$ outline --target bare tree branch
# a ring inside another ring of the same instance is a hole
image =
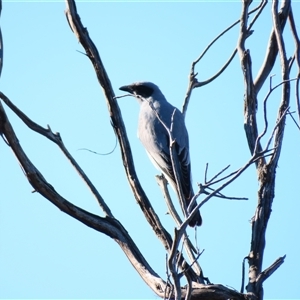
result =
[[[233,52],[227,61],[221,68],[220,70],[207,80],[203,81],[200,82],[195,79],[195,81],[193,85],[193,88],[196,88],[201,87],[208,84],[217,78],[218,76],[222,74],[232,61],[235,56],[237,52],[237,51],[235,48]],[[187,105],[183,106],[186,107]]]
[[[190,99],[193,89],[206,85],[215,80],[218,76],[222,74],[229,65],[237,52],[237,49],[235,49],[227,61],[215,75],[204,81],[198,82],[196,77],[199,73],[195,73],[195,67],[197,64],[204,56],[213,44],[221,37],[227,32],[240,22],[240,20],[238,20],[228,27],[223,31],[215,38],[214,38],[201,54],[192,64],[189,77],[189,82],[188,87],[185,98],[183,103],[182,112],[184,117],[185,117]],[[258,18],[265,6],[266,6],[267,2],[266,0],[262,0],[258,6],[248,13],[248,16],[257,11],[258,11],[250,25],[248,29],[249,33],[251,28]]]
[[[200,202],[197,205],[191,212],[187,219],[183,222],[179,230],[181,230],[182,227],[183,229],[186,224],[184,223],[187,223],[187,225],[197,211],[203,205],[211,199],[211,198],[216,196],[222,190],[239,177],[249,166],[255,162],[257,158],[260,158],[260,156],[264,155],[264,150],[260,153],[254,154],[247,162],[244,166],[237,170],[231,173],[232,177],[212,192]],[[200,188],[199,193],[196,193],[191,202],[190,207],[203,192]]]
[[[208,84],[214,80],[226,70],[226,69],[232,61],[234,57],[237,52],[236,48],[227,61],[215,75],[204,81],[199,82],[196,77],[198,73],[195,74],[194,70],[196,65],[204,54],[205,54],[208,49],[211,45],[209,45],[197,60],[192,63],[192,66],[190,72],[188,89],[187,90],[182,109],[182,113],[184,117],[185,117],[192,92],[194,88],[197,88],[205,85]],[[217,39],[221,36],[219,36],[211,43],[214,43],[216,39]],[[225,32],[221,34],[221,35],[225,33]]]
[[[279,120],[282,119],[275,133],[274,142],[274,147],[275,149],[274,156],[271,157],[271,162],[275,168],[279,159],[282,144],[285,125],[286,112],[289,106],[290,96],[290,89],[289,70],[288,59],[287,59],[285,47],[281,29],[279,17],[277,11],[278,2],[276,0],[273,2],[272,9],[274,28],[274,30],[277,42],[282,72],[282,83],[283,81],[282,90],[282,96],[281,103],[279,107],[278,114],[277,123],[279,123]]]
[[[290,110],[290,107],[287,111],[287,113],[292,119],[295,124],[300,131],[300,126],[298,124],[296,120],[293,116],[294,115],[292,114],[296,112],[292,112]],[[299,78],[297,78],[297,83],[299,80]]]
[[[20,163],[29,182],[35,190],[65,213],[76,219],[86,225],[94,229],[107,235],[116,241],[122,249],[129,260],[140,275],[147,283],[157,295],[161,296],[165,288],[166,283],[156,274],[147,262],[126,230],[117,219],[107,216],[103,218],[93,214],[78,207],[67,200],[57,193],[51,184],[49,184],[37,168],[32,163],[23,150],[5,113],[3,106],[0,101],[0,125],[3,129],[3,133],[11,148]]]
[[[178,227],[182,222],[180,217],[175,208],[172,200],[167,187],[167,181],[164,176],[162,173],[162,175],[158,175],[156,176],[156,180],[158,184],[161,189],[163,195],[165,199],[168,209],[168,210],[175,222]]]
[[[273,29],[280,56],[282,75],[282,99],[279,107],[277,120],[274,133],[274,150],[268,162],[261,165],[257,164],[258,177],[259,183],[258,198],[258,202],[255,214],[253,218],[252,227],[251,245],[250,252],[248,256],[249,268],[249,281],[247,287],[247,291],[256,295],[259,300],[263,300],[263,288],[262,284],[263,280],[257,280],[262,272],[262,264],[264,255],[265,243],[265,237],[269,218],[271,213],[272,203],[274,198],[275,180],[276,169],[278,162],[282,145],[286,114],[289,107],[289,100],[290,96],[289,91],[290,82],[289,77],[289,67],[285,52],[284,44],[282,36],[282,28],[283,20],[279,17],[283,15],[277,12],[278,1],[274,0],[272,4]],[[282,5],[288,11],[284,11],[288,14],[290,5],[290,1],[285,1]],[[263,69],[269,73],[271,69],[264,64]],[[260,146],[258,142],[257,150]],[[268,141],[267,146],[268,148],[269,143]],[[273,134],[272,132],[271,139]]]
[[[218,177],[230,167],[230,165],[228,165],[215,175],[208,181],[207,182],[206,176],[208,168],[208,163],[206,168],[205,175],[205,184],[213,184],[213,181]]]
[[[256,116],[257,104],[257,95],[254,89],[253,83],[252,70],[252,63],[250,53],[250,51],[245,49],[245,43],[248,36],[247,21],[247,12],[249,8],[251,1],[244,1],[241,16],[241,22],[240,33],[237,47],[240,58],[240,61],[244,78],[245,93],[244,96],[244,126],[249,148],[252,155],[254,153],[255,147],[258,152],[262,152],[262,147],[260,143],[257,143],[258,131]],[[257,166],[266,164],[264,157],[262,157],[255,162]]]
[[[93,65],[99,82],[103,89],[108,109],[113,127],[119,142],[123,163],[129,184],[138,203],[148,222],[159,239],[166,249],[171,249],[172,239],[170,235],[163,226],[160,221],[142,187],[137,176],[135,169],[130,145],[128,139],[125,126],[110,81],[100,57],[98,51],[90,37],[86,28],[82,24],[76,8],[75,2],[72,0],[66,0],[66,14],[68,22],[72,30],[84,48]]]
[[[182,221],[176,210],[174,206],[167,188],[167,181],[164,177],[163,175],[159,176],[156,176],[156,180],[162,191],[162,193],[166,201],[168,208],[169,212],[174,220],[175,220],[177,226],[180,226],[182,223]],[[194,262],[196,259],[196,257],[194,253],[197,253],[197,250],[193,245],[186,233],[185,232],[184,237],[185,242],[183,244],[185,248],[187,254],[189,258],[190,262]],[[195,269],[196,273],[198,276],[198,282],[200,283],[204,283],[203,274],[202,270],[198,262],[199,261],[196,261],[193,267]],[[185,262],[179,261],[184,265],[186,269],[187,268],[187,264]],[[186,275],[189,276],[190,278],[190,275]]]
[[[226,33],[239,23],[241,21],[240,19],[236,21],[231,25],[224,30],[216,37],[212,40],[201,54],[192,64],[192,66],[195,66],[204,56],[213,44]],[[252,27],[255,22],[263,9],[267,3],[266,0],[262,0],[258,6],[248,13],[248,16],[257,11],[258,9],[259,11],[255,17],[254,16],[253,22],[252,22],[250,27]]]
[[[167,292],[168,298],[172,290],[153,270],[142,255],[126,230],[117,219],[108,216],[104,218],[98,216],[90,213],[74,205],[57,193],[51,184],[50,185],[39,171],[31,162],[22,149],[4,111],[2,104],[0,102],[0,127],[3,128],[3,133],[10,146],[18,159],[28,180],[35,190],[55,205],[62,211],[67,214],[88,226],[107,235],[116,241],[120,246],[134,267],[140,275],[155,293],[161,298]],[[203,285],[193,287],[191,299],[196,299],[201,296],[204,299],[224,299],[229,296],[233,299],[245,299],[245,296],[220,285],[211,285],[207,287]],[[186,289],[181,287],[180,291],[182,300],[186,297]],[[187,267],[188,275],[192,274],[191,268]],[[185,260],[180,260],[182,264]],[[203,292],[198,290],[203,289]],[[174,254],[176,258],[177,253]]]
[[[32,130],[44,136],[59,146],[96,198],[106,217],[101,217],[77,207],[59,194],[32,163],[21,147],[0,100],[0,134],[16,156],[26,177],[36,192],[40,194],[65,213],[97,231],[108,236],[116,241],[138,273],[149,287],[160,297],[171,299],[232,300],[263,300],[263,282],[267,279],[283,264],[285,256],[279,258],[268,268],[262,270],[266,231],[274,197],[275,176],[283,141],[286,116],[289,112],[290,94],[290,80],[296,80],[296,102],[299,120],[300,116],[299,84],[300,78],[300,45],[291,7],[291,0],[283,1],[281,11],[278,13],[278,0],[273,0],[272,7],[273,28],[265,58],[255,81],[253,79],[250,51],[245,46],[247,38],[252,34],[251,28],[258,19],[268,1],[262,0],[256,9],[249,11],[252,0],[243,0],[241,18],[215,38],[192,64],[189,85],[182,110],[185,116],[193,89],[210,83],[222,73],[231,62],[236,53],[238,53],[244,77],[245,92],[244,121],[245,131],[251,156],[244,166],[219,179],[228,166],[207,181],[208,163],[205,172],[205,184],[199,184],[199,191],[194,196],[189,206],[186,208],[178,175],[178,158],[174,147],[175,142],[172,136],[174,111],[171,122],[171,129],[165,126],[170,138],[170,154],[179,197],[185,219],[181,220],[174,207],[166,186],[166,181],[158,180],[170,212],[176,223],[174,241],[162,224],[140,184],[135,169],[130,146],[121,113],[109,79],[97,49],[90,38],[87,30],[83,25],[77,12],[74,0],[66,0],[66,15],[69,26],[84,48],[87,56],[91,61],[100,84],[103,89],[112,125],[119,142],[121,155],[127,178],[136,199],[147,221],[168,253],[166,261],[167,280],[165,281],[152,269],[122,224],[116,219],[100,194],[66,148],[59,133],[55,133],[49,128],[44,128],[31,120],[0,91],[0,99]],[[221,191],[235,180],[252,164],[256,165],[259,184],[257,208],[252,221],[252,235],[249,255],[244,257],[243,265],[248,258],[249,268],[249,280],[246,289],[248,294],[243,294],[244,286],[244,268],[243,270],[241,292],[216,284],[206,284],[202,270],[197,260],[203,251],[193,246],[186,232],[187,226],[200,208],[213,197],[236,200],[247,199],[236,197],[227,197]],[[195,72],[195,67],[212,45],[223,35],[240,22],[240,31],[237,46],[224,66],[213,77],[198,83]],[[273,68],[278,53],[279,54],[282,73],[282,82],[275,87],[271,86],[269,92],[263,101],[263,114],[264,128],[258,135],[257,114],[258,94]],[[276,123],[264,149],[260,142],[268,130],[267,101],[272,92],[282,85],[282,93]],[[288,16],[296,46],[296,50],[292,62],[287,57],[282,33]],[[298,75],[296,79],[288,79],[294,60],[298,65]],[[0,76],[3,63],[3,47],[2,34],[0,29]],[[187,263],[183,255],[184,246],[192,264]],[[186,277],[187,285],[182,288],[180,279]],[[201,199],[194,209],[190,211],[196,199]],[[256,13],[249,25],[249,14]],[[273,149],[269,149],[270,143],[274,139]],[[3,1],[0,0],[0,15]],[[217,188],[211,189],[214,184],[218,184]]]
[[[128,180],[134,195],[146,219],[159,239],[162,243],[167,251],[170,251],[172,244],[172,239],[170,235],[162,225],[149,200],[141,186],[139,180],[135,171],[133,159],[129,142],[127,136],[125,126],[110,82],[96,47],[90,38],[87,29],[82,24],[79,16],[77,13],[75,2],[72,0],[66,0],[67,9],[66,10],[66,14],[70,27],[84,48],[94,67],[98,80],[102,87],[105,95],[107,104],[114,130],[119,141],[123,162]],[[197,281],[197,276],[191,268],[189,271],[193,280]]]
[[[185,276],[187,280],[187,290],[185,298],[185,300],[187,300],[191,299],[192,291],[192,279],[190,277],[188,272],[184,272]],[[186,267],[185,265],[184,265],[182,267],[185,271]]]
[[[168,267],[171,273],[171,276],[173,280],[175,294],[175,298],[176,300],[180,300],[182,296],[181,293],[180,279],[178,275],[178,273],[176,269],[176,256],[178,253],[178,247],[182,236],[178,237],[177,233],[177,229],[175,227],[175,231],[174,238],[171,250],[169,254],[168,263]]]
[[[258,151],[257,150],[258,145],[263,136],[266,134],[268,128],[267,109],[267,101],[270,96],[274,90],[278,88],[280,86],[288,82],[296,80],[297,79],[287,79],[289,80],[285,80],[273,87],[272,87],[270,83],[270,89],[267,94],[263,102],[263,109],[264,123],[265,125],[262,133],[259,135],[255,144],[254,152]],[[280,124],[282,120],[283,117],[287,114],[288,108],[287,108],[278,121],[273,130],[273,132],[270,137],[267,143],[267,145],[265,149],[269,149],[269,146],[274,135],[275,131]]]
[[[0,93],[0,97],[5,103],[24,123],[32,130],[42,135],[56,144],[57,144],[67,158],[87,185],[92,193],[95,197],[99,205],[102,209],[106,216],[113,217],[112,213],[99,193],[95,187],[80,167],[76,161],[65,147],[63,142],[59,133],[53,133],[49,125],[47,129],[42,127],[33,121],[28,117],[10,101],[8,97],[1,92]]]
[[[254,81],[254,89],[256,94],[258,94],[261,88],[269,76],[271,71],[272,70],[275,63],[278,52],[278,48],[274,29],[273,29],[270,36],[264,61]],[[281,10],[279,13],[279,19],[281,31],[283,31],[284,28],[289,14],[290,6],[290,1],[282,1],[282,5]]]
[[[255,11],[257,11],[257,13],[256,13],[248,27],[248,32],[251,29],[261,14],[263,10],[266,6],[268,1],[266,0],[261,0],[261,1],[258,7],[251,11],[248,15],[249,15]]]
[[[244,257],[242,264],[242,274],[241,287],[240,292],[243,293],[244,291],[245,275],[245,260],[249,258],[248,257],[249,256]]]
[[[260,273],[256,280],[258,286],[261,286],[265,280],[273,274],[284,262],[284,260],[286,256],[284,255],[283,257],[279,257],[272,265]]]
[[[180,279],[176,270],[176,261],[178,250],[179,244],[185,234],[185,231],[187,226],[200,207],[210,199],[217,194],[228,185],[232,182],[244,172],[252,163],[256,161],[259,156],[263,155],[263,151],[260,153],[254,152],[252,157],[246,164],[246,165],[232,174],[234,175],[212,193],[211,193],[195,207],[191,213],[187,215],[184,221],[177,230],[175,227],[175,233],[173,242],[171,250],[169,254],[168,263],[168,267],[170,271],[173,280],[175,292],[175,299],[181,299]],[[178,191],[179,197],[181,192],[180,188],[180,183],[177,179],[178,169],[176,164],[177,160],[176,154],[173,146],[174,142],[172,135],[172,121],[170,130],[164,123],[156,112],[155,108],[151,106],[157,117],[162,124],[169,135],[170,139],[170,152],[173,169],[174,170],[177,187],[179,187]],[[197,198],[202,193],[201,189],[193,198],[187,209],[188,213],[190,211],[192,206]],[[173,119],[174,114],[173,112],[172,119]],[[223,171],[219,172],[222,173]]]

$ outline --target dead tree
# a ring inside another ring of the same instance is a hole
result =
[[[73,0],[66,0],[66,15],[70,28],[83,47],[95,70],[96,75],[104,93],[111,122],[119,143],[126,175],[133,194],[147,222],[166,250],[167,255],[166,266],[168,276],[166,281],[160,277],[146,260],[120,220],[116,219],[107,203],[66,148],[59,133],[53,133],[50,127],[45,128],[36,123],[10,101],[4,92],[0,92],[0,132],[4,141],[12,150],[20,164],[27,179],[35,190],[65,213],[93,229],[106,235],[117,242],[135,269],[149,287],[161,298],[172,299],[263,299],[263,284],[284,261],[285,256],[280,257],[266,269],[262,267],[265,245],[265,237],[274,198],[276,171],[284,136],[286,118],[290,116],[297,122],[290,110],[291,88],[295,88],[297,115],[300,120],[299,81],[300,59],[299,39],[293,15],[291,1],[283,1],[280,10],[277,1],[273,1],[271,6],[273,23],[273,27],[266,52],[265,59],[257,76],[253,80],[250,50],[246,46],[248,37],[253,34],[252,27],[259,18],[261,13],[267,6],[267,1],[261,1],[258,6],[250,10],[251,1],[245,0],[242,4],[242,11],[239,19],[212,41],[200,56],[192,63],[187,91],[182,110],[185,115],[194,89],[208,84],[223,73],[234,57],[238,54],[244,81],[244,127],[250,152],[248,161],[242,166],[226,175],[228,166],[211,178],[207,179],[207,169],[205,173],[205,181],[199,185],[199,190],[195,197],[198,201],[197,210],[213,197],[228,198],[221,191],[244,173],[249,166],[255,165],[257,171],[258,191],[257,206],[252,222],[252,235],[249,253],[245,258],[248,262],[248,282],[245,289],[243,274],[241,290],[238,291],[220,284],[213,284],[206,278],[198,260],[201,252],[190,240],[186,233],[186,228],[196,209],[182,221],[173,206],[164,178],[159,175],[157,179],[176,225],[174,236],[166,230],[143,189],[137,176],[124,122],[108,75],[96,47],[82,23]],[[103,212],[103,217],[91,213],[75,205],[60,195],[31,161],[22,148],[3,107],[2,101],[32,130],[44,136],[59,147],[81,177],[86,183],[97,200]],[[212,45],[233,26],[240,26],[236,47],[228,60],[213,77],[203,81],[198,81],[195,67]],[[278,110],[277,121],[270,134],[267,113],[267,101],[275,89],[281,89],[281,100]],[[286,54],[283,31],[288,20],[295,42],[295,52],[291,58]],[[277,57],[279,57],[282,75],[280,84],[273,85],[271,73],[274,67]],[[257,123],[257,105],[263,106],[263,118],[264,128],[260,132]],[[262,86],[270,84],[269,93],[264,97],[259,94]],[[0,35],[1,56],[0,61],[2,71],[3,55],[2,35]],[[297,66],[298,74],[291,74],[293,64]],[[268,133],[267,143],[263,145],[262,140]],[[176,155],[173,155],[173,164],[176,170]],[[184,287],[182,284],[183,277],[187,283]],[[181,249],[185,248],[187,258]],[[171,155],[173,150],[172,145],[170,149]],[[172,140],[172,130],[169,136]]]

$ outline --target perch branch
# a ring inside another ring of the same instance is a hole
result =
[[[89,36],[87,28],[84,27],[78,14],[74,0],[66,0],[66,15],[69,25],[83,47],[88,57],[91,61],[95,70],[96,75],[105,95],[107,105],[111,120],[112,125],[119,142],[123,163],[129,184],[138,203],[148,222],[159,239],[167,250],[171,249],[172,239],[170,235],[161,223],[140,183],[135,170],[131,149],[122,117],[121,112],[115,97],[110,81],[103,64],[97,49],[93,42]]]
[[[158,175],[156,176],[156,180],[159,186],[160,187],[165,200],[168,208],[168,211],[172,217],[175,221],[176,225],[179,226],[182,222],[180,217],[175,208],[172,200],[167,187],[167,181],[164,176],[163,173],[162,175]]]
[[[180,180],[179,179],[179,164],[177,154],[175,149],[175,145],[176,141],[173,138],[173,131],[174,117],[176,110],[173,111],[170,122],[170,128],[164,123],[160,116],[151,102],[148,103],[150,107],[156,115],[156,116],[167,132],[169,137],[169,144],[170,156],[172,164],[172,167],[176,183],[177,193],[180,204],[183,212],[186,217],[187,215],[187,210],[184,198]],[[174,251],[178,251],[178,246],[179,244],[175,241],[173,241],[172,248],[170,252],[168,262],[169,268],[172,267],[171,273],[175,285],[175,289],[176,297],[178,297],[178,288],[177,286],[180,282],[180,278],[176,277],[174,272],[175,265],[175,255]],[[173,216],[174,213],[175,220],[179,221],[180,226],[182,223],[173,205],[171,200],[166,202],[170,205],[170,211]],[[200,271],[198,274],[198,281],[204,281],[201,269],[199,265],[198,271]],[[194,257],[189,246],[187,244],[187,252]],[[185,231],[181,237],[186,236],[186,232]],[[134,96],[139,97],[139,94]],[[187,224],[184,228],[186,229]]]
[[[129,260],[139,274],[158,296],[162,296],[165,288],[166,284],[153,270],[147,262],[126,230],[119,221],[109,216],[103,218],[80,208],[70,202],[57,193],[51,184],[46,181],[46,180],[40,172],[32,163],[23,150],[8,119],[1,102],[0,103],[0,125],[3,129],[3,133],[11,148],[18,160],[29,182],[35,190],[65,213],[97,231],[101,232],[105,234],[116,241],[122,249]]]
[[[162,193],[166,201],[168,208],[169,211],[175,221],[177,226],[181,226],[179,225],[183,222],[182,221],[176,210],[174,206],[167,188],[167,181],[162,174],[161,176],[160,176],[156,176],[156,180],[162,191]],[[193,254],[198,252],[188,237],[185,232],[184,238],[185,240],[184,246],[187,254],[189,258],[190,262],[194,262],[196,258],[195,254]],[[202,270],[197,260],[194,265],[195,270],[199,277],[198,282],[203,283],[204,283],[203,277]],[[184,265],[188,265],[182,262]]]
[[[135,170],[132,154],[125,127],[118,104],[115,97],[111,84],[97,49],[89,36],[87,29],[82,24],[76,8],[75,2],[72,0],[66,0],[66,17],[71,28],[77,38],[84,48],[93,65],[99,82],[103,89],[113,128],[118,139],[120,147],[123,163],[129,184],[138,203],[146,219],[152,228],[158,238],[162,243],[166,250],[170,251],[172,244],[172,237],[163,226],[152,205],[144,191],[140,183]],[[190,269],[190,276],[197,282],[197,275]]]

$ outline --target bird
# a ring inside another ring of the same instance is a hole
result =
[[[176,182],[170,152],[170,137],[169,133],[172,123],[172,136],[175,141],[175,150],[178,158],[179,164],[178,172],[186,207],[189,205],[194,195],[191,178],[191,167],[189,149],[189,140],[188,133],[186,128],[183,114],[178,109],[168,102],[158,86],[151,82],[136,82],[132,84],[123,86],[119,88],[122,91],[128,92],[136,98],[140,105],[138,124],[138,136],[154,166],[163,173],[168,182],[173,188],[178,195]],[[201,226],[202,220],[199,209],[189,223],[190,227]],[[190,212],[198,205],[195,200]]]

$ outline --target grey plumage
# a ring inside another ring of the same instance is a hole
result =
[[[191,169],[189,151],[189,139],[182,113],[168,102],[158,87],[154,84],[150,82],[138,82],[126,86],[122,86],[120,90],[128,92],[135,96],[140,104],[140,109],[138,127],[138,136],[141,141],[154,165],[162,172],[175,191],[177,191],[176,184],[170,154],[170,150],[169,146],[170,140],[168,132],[162,122],[170,129],[173,112],[174,113],[172,135],[176,142],[175,147],[179,162],[179,179],[181,184],[186,206],[188,206],[194,194],[191,181]],[[192,227],[201,225],[202,221],[199,210],[189,224]],[[193,206],[195,208],[196,202]]]

